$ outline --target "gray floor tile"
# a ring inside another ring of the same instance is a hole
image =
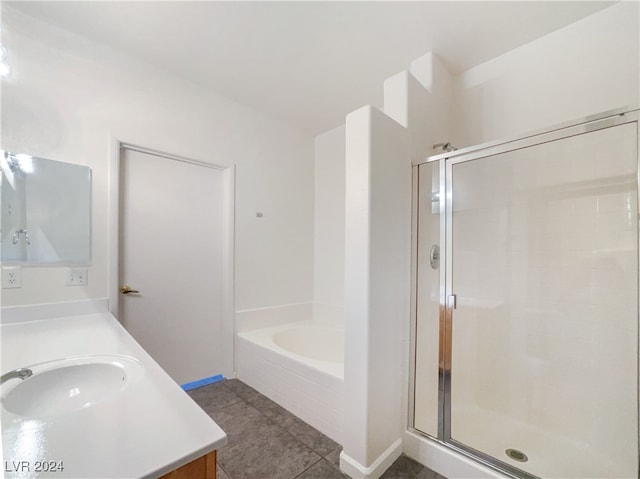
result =
[[[324,457],[330,463],[336,467],[340,468],[340,454],[342,451],[342,446],[339,446]]]
[[[229,477],[220,466],[221,465],[217,464],[216,469],[216,478],[219,479],[229,479]]]
[[[260,394],[252,398],[249,402],[257,409],[271,419],[277,424],[284,428],[321,456],[324,457],[340,445],[335,442],[273,401],[266,397]]]
[[[236,395],[225,386],[225,381],[220,381],[220,382],[201,387],[187,392],[188,395],[199,405],[208,412],[213,409],[219,409],[243,400],[242,398]]]
[[[426,467],[424,467],[424,468],[416,477],[416,479],[446,479],[446,478],[438,474],[434,471]]]
[[[342,447],[288,411],[239,380],[227,380],[187,392],[218,424],[227,434],[229,443],[218,451],[217,475],[221,479],[344,479],[349,477],[339,471],[339,458]],[[402,454],[383,475],[380,479],[447,479]]]
[[[262,394],[258,394],[250,398],[248,401],[251,405],[278,424],[282,425],[284,422],[296,417],[290,412]]]
[[[380,479],[414,479],[425,469],[423,465],[403,454],[384,472]]]
[[[250,438],[257,435],[265,435],[269,434],[272,428],[277,426],[271,420],[244,401],[240,401],[224,408],[211,411],[209,414],[212,418],[223,430],[227,435],[228,443],[220,451],[242,444]]]
[[[243,399],[248,401],[257,395],[260,395],[260,393],[251,387],[237,379],[229,379],[224,382],[224,385],[234,393]]]
[[[335,442],[302,420],[292,415],[293,416],[287,419],[280,425],[301,441],[323,457],[336,449],[339,445]]]
[[[349,476],[345,475],[324,459],[321,460],[314,464],[309,468],[300,474],[296,479],[348,479]]]
[[[322,458],[283,429],[275,424],[248,437],[240,443],[230,448],[222,448],[218,453],[218,458],[221,465],[231,479],[292,479]]]

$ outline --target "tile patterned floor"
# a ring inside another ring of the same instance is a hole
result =
[[[339,469],[339,457],[341,446],[257,391],[238,380],[232,379],[205,386],[188,392],[192,399],[210,415],[227,434],[229,443],[218,451],[218,479],[349,479]],[[445,479],[411,459],[403,455],[383,474],[382,479]]]

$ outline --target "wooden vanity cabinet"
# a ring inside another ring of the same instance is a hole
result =
[[[216,479],[216,451],[212,451],[212,452],[197,459],[167,474],[160,477],[159,479]]]

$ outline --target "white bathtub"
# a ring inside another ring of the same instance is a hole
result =
[[[335,323],[307,320],[237,333],[236,345],[236,368],[238,378],[264,394],[337,442],[341,444],[343,420],[344,328]]]

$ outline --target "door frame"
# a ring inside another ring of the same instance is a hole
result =
[[[136,143],[123,141],[114,136],[110,137],[108,176],[108,224],[109,228],[108,247],[108,306],[111,313],[118,319],[119,298],[120,214],[121,187],[120,183],[121,153],[123,148],[164,158],[218,170],[223,173],[222,210],[223,235],[222,242],[222,369],[219,373],[228,378],[235,378],[235,332],[234,317],[235,313],[234,298],[234,261],[235,229],[235,165],[227,165],[188,158],[183,156],[166,153],[161,150],[140,146]]]

